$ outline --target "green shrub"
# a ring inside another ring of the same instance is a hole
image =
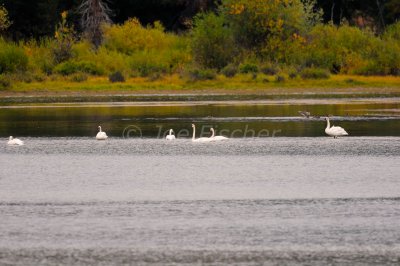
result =
[[[147,77],[151,75],[152,74],[156,73],[160,74],[164,74],[168,72],[168,67],[165,65],[161,64],[157,62],[148,61],[146,62],[136,62],[136,65],[132,68],[135,70],[143,77]]]
[[[87,54],[87,45],[78,45],[75,49],[81,58],[85,60],[93,60],[99,65],[103,66],[109,72],[120,70],[132,76],[139,76],[147,77],[156,72],[161,75],[181,71],[185,64],[191,61],[190,41],[187,36],[165,33],[161,24],[157,22],[152,26],[143,27],[137,19],[130,19],[122,25],[112,25],[104,27],[104,45],[94,54]]]
[[[290,71],[288,75],[290,79],[295,79],[297,76],[297,72],[293,71]]]
[[[209,13],[205,14],[202,14],[196,17],[194,21],[194,28],[192,34],[192,51],[195,62],[204,67],[211,68],[221,69],[230,63],[235,55],[235,47],[232,33],[228,27],[225,26],[224,16],[218,16],[213,13]]]
[[[13,23],[11,22],[10,22],[7,9],[4,6],[0,5],[0,32],[4,31]]]
[[[46,80],[46,76],[44,74],[40,73],[36,73],[33,75],[33,79],[38,82],[44,82]]]
[[[310,68],[306,68],[301,71],[300,76],[304,79],[328,79],[330,76],[329,71],[325,70],[326,69]]]
[[[102,72],[109,74],[118,70],[122,70],[125,72],[129,72],[130,68],[129,65],[130,57],[124,54],[114,50],[110,50],[103,46],[100,46],[95,52],[92,48],[92,45],[86,41],[75,43],[72,49],[73,55],[73,61],[80,61],[91,62],[100,67]]]
[[[223,0],[222,2],[224,15],[227,17],[227,21],[232,29],[237,45],[249,49],[257,49],[259,52],[265,50],[266,46],[273,49],[268,49],[270,53],[275,47],[279,47],[281,43],[290,38],[295,33],[300,32],[307,27],[307,18],[305,9],[302,1],[298,0],[287,1],[287,0],[262,1],[246,0]]]
[[[73,61],[67,61],[56,66],[54,69],[55,72],[64,75],[69,75],[80,72],[89,74],[94,75],[99,75],[104,74],[104,71],[95,64],[93,62],[85,61],[81,61],[77,62]]]
[[[4,75],[0,75],[0,90],[4,90],[8,89],[11,85],[11,81],[9,77]]]
[[[226,66],[221,70],[221,73],[225,76],[230,78],[235,76],[237,74],[238,70],[237,66],[233,65],[234,64],[230,64]]]
[[[9,72],[10,73],[18,71],[24,71],[27,69],[28,63],[28,58],[23,49],[23,48],[20,47],[13,43],[8,43],[4,41],[4,40],[0,38],[0,74],[3,73]]]
[[[77,74],[73,74],[70,79],[73,82],[83,82],[88,80],[88,75],[84,73],[75,73]]]
[[[53,45],[53,55],[56,63],[61,63],[68,60],[72,57],[72,47],[75,41],[75,32],[72,26],[67,25],[67,19],[68,13],[64,11],[61,15],[61,20],[56,27],[55,35],[55,39]]]
[[[29,63],[28,67],[30,71],[40,74],[44,74],[49,75],[51,74],[55,65],[54,55],[52,50],[54,45],[53,40],[48,38],[44,38],[39,41],[31,40],[24,44],[25,53],[29,55]]]
[[[174,41],[175,36],[164,33],[164,28],[159,22],[155,22],[153,26],[143,27],[137,18],[130,18],[121,25],[107,25],[104,29],[104,46],[108,49],[117,51],[124,54],[130,55],[138,51],[149,50],[161,50],[171,45]]]
[[[355,27],[345,26],[338,27],[331,25],[321,25],[314,28],[310,33],[310,38],[311,42],[308,45],[308,51],[305,64],[309,67],[315,67],[328,69],[334,73],[348,73],[359,66],[360,62],[371,55],[371,50],[373,43],[376,39],[371,32],[361,30]]]
[[[139,51],[130,56],[128,60],[129,69],[135,73],[143,77],[147,77],[153,73],[158,73],[162,75],[175,72],[182,68],[185,63],[186,59],[180,58],[181,55],[174,49],[170,51],[159,52],[154,50],[150,51]]]
[[[395,40],[400,41],[400,21],[399,21],[387,27],[383,35],[383,38],[387,40],[387,39],[391,39]]]
[[[113,83],[118,82],[125,82],[125,78],[123,74],[119,71],[117,71],[109,75],[109,81]]]
[[[148,80],[150,81],[154,81],[158,80],[162,78],[162,74],[158,72],[154,72],[156,73],[152,73],[149,77]]]
[[[240,72],[241,73],[247,74],[250,73],[258,73],[259,71],[257,64],[251,63],[244,63],[239,66]]]
[[[286,81],[285,77],[281,75],[276,75],[275,80],[275,82],[279,83],[284,82]]]
[[[266,63],[268,64],[264,64],[261,68],[261,72],[266,75],[275,75],[279,72],[279,68],[274,65],[270,63]]]
[[[216,77],[217,75],[215,70],[213,69],[194,69],[189,71],[189,76],[190,80],[195,81],[207,80],[211,80],[216,79]]]

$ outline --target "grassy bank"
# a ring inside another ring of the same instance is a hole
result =
[[[232,95],[221,99],[230,99],[234,96],[251,99],[261,97],[265,99],[280,98],[322,98],[389,97],[400,97],[400,77],[373,77],[338,75],[334,75],[327,79],[313,79],[307,80],[300,78],[291,79],[287,77],[278,81],[275,76],[271,76],[260,74],[255,78],[251,75],[238,75],[232,78],[227,78],[221,75],[214,80],[198,81],[194,82],[183,79],[176,75],[166,76],[161,79],[153,81],[140,77],[127,79],[125,82],[111,83],[107,77],[92,77],[82,82],[75,82],[65,78],[60,78],[56,80],[48,80],[41,82],[22,82],[16,83],[7,90],[0,91],[0,102],[39,102],[122,101],[131,101],[147,99],[164,100],[191,100],[186,97],[180,98],[179,95],[196,95],[200,99],[205,100],[218,97],[215,95]]]
[[[16,83],[9,89],[0,91],[0,95],[37,94],[61,94],[77,93],[90,94],[105,93],[109,94],[130,93],[184,93],[188,92],[192,93],[209,91],[216,92],[234,93],[239,92],[263,93],[274,92],[300,93],[311,92],[334,92],[337,90],[350,92],[355,90],[369,92],[373,91],[378,92],[400,92],[400,77],[387,76],[383,77],[376,76],[372,77],[358,76],[338,75],[332,76],[328,79],[306,80],[299,78],[290,79],[288,78],[278,81],[275,76],[259,75],[255,78],[250,75],[241,75],[231,78],[227,78],[221,75],[214,80],[198,81],[193,82],[189,80],[182,79],[175,75],[171,75],[155,81],[140,77],[128,79],[124,82],[110,83],[107,77],[92,77],[85,81],[81,82],[77,82],[66,79],[48,80],[41,82],[31,82],[27,83],[23,82]]]

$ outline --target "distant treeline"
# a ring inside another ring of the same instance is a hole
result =
[[[76,11],[82,0],[77,0],[0,0],[0,5],[3,5],[8,10],[10,19],[13,23],[6,33],[15,40],[34,38],[39,38],[45,36],[53,36],[56,25],[60,22],[60,18],[59,14],[64,11],[69,11],[69,22],[74,24],[76,29],[80,31],[79,16]],[[129,18],[136,17],[145,25],[153,23],[155,21],[161,21],[167,30],[176,32],[186,30],[188,21],[201,11],[215,10],[222,0],[109,0],[108,3],[113,12],[112,20],[116,23],[122,23]],[[318,0],[315,8],[322,8],[323,12],[323,21],[326,23],[332,20],[337,26],[344,20],[348,21],[351,25],[357,25],[361,27],[369,27],[381,32],[386,26],[395,22],[400,17],[400,0]]]

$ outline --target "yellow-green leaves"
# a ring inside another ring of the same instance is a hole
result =
[[[8,17],[8,11],[3,7],[5,6],[0,6],[0,32],[6,30],[11,24]]]

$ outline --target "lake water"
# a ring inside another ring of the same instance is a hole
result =
[[[261,105],[261,112],[252,114],[254,107],[248,106],[241,113],[231,105],[220,108],[229,114],[216,119],[205,114],[194,116],[189,107],[179,116],[174,106],[172,114],[159,117],[155,115],[132,116],[133,109],[152,112],[150,107],[77,107],[3,108],[0,122],[2,136],[12,135],[21,136],[27,145],[18,147],[0,146],[0,265],[185,265],[190,264],[233,265],[398,265],[400,261],[400,152],[399,121],[396,115],[396,105],[392,103],[385,108],[371,104],[368,109],[350,106],[354,116],[332,111],[333,119],[352,133],[351,137],[335,139],[323,136],[324,121],[296,117],[297,108],[318,112],[314,105],[300,106],[279,114],[279,106]],[[172,142],[157,139],[152,127],[158,123],[167,129],[175,125],[176,132],[188,128],[193,120],[199,126],[206,125],[233,130],[248,123],[259,128],[275,128],[283,130],[275,137],[243,138],[238,136],[225,142],[213,143],[193,143],[185,137]],[[99,122],[104,126],[112,137],[103,143],[93,139]],[[137,138],[133,131],[123,137],[122,131],[127,126],[138,126],[144,138]],[[378,124],[387,129],[389,133],[374,129],[375,137],[370,131]],[[276,115],[265,115],[265,108],[277,111]],[[108,108],[107,121],[103,112],[95,113],[102,108]],[[126,119],[130,119],[116,131],[111,130]],[[302,137],[284,137],[297,131]],[[389,116],[381,115],[391,109]],[[65,114],[58,108],[66,108]],[[372,118],[367,113],[375,113]]]
[[[353,136],[400,136],[400,98],[357,99],[347,100],[326,99],[237,101],[203,102],[136,102],[128,103],[56,104],[0,106],[0,137],[16,136],[47,137],[87,137],[96,135],[98,125],[102,126],[109,136],[118,137],[137,137],[154,138],[161,137],[172,127],[180,137],[185,138],[191,136],[191,123],[195,123],[198,127],[198,135],[208,136],[211,127],[227,136],[236,138],[249,137],[269,137],[274,136],[301,137],[324,136],[325,120],[321,118],[308,119],[300,116],[298,111],[308,111],[314,116],[322,116],[331,115],[332,124],[343,126]]]

